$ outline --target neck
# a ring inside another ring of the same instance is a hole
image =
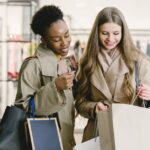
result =
[[[104,49],[105,52],[111,57],[113,57],[118,48],[116,47],[112,49]]]

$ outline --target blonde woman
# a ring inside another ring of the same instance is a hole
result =
[[[133,42],[127,25],[123,15],[117,8],[113,7],[107,7],[101,10],[97,16],[91,32],[89,38],[85,52],[80,64],[79,69],[77,76],[78,93],[77,97],[76,106],[78,113],[85,117],[89,119],[87,124],[84,130],[83,141],[90,140],[93,136],[95,116],[98,111],[105,111],[113,103],[117,103],[132,104],[140,106],[143,106],[143,98],[148,105],[148,100],[150,100],[150,59],[137,49]],[[135,72],[135,65],[136,61],[138,65],[139,78],[138,82],[138,86],[136,89]],[[137,93],[138,97],[134,102],[134,98]]]

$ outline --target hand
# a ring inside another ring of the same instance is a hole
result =
[[[146,100],[150,100],[150,86],[149,86],[145,84],[141,84],[138,88],[137,91],[138,97],[141,99]]]
[[[95,112],[98,113],[100,111],[106,111],[108,108],[109,107],[105,105],[101,102],[98,102],[96,105],[96,107]]]
[[[59,77],[55,79],[55,84],[57,88],[58,91],[62,90],[69,89],[73,86],[73,80],[75,76],[74,71],[71,72],[67,73],[65,73],[63,74],[59,76]]]

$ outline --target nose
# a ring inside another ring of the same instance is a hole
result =
[[[107,39],[110,41],[114,39],[114,38],[113,34],[109,34]]]
[[[62,46],[66,46],[68,42],[69,41],[65,38],[62,38],[61,40],[61,44]]]

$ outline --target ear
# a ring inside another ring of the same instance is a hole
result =
[[[41,40],[44,45],[48,44],[47,43],[45,39],[46,38],[41,37]]]
[[[41,37],[41,41],[44,47],[47,48],[48,46],[45,38],[43,37]]]

